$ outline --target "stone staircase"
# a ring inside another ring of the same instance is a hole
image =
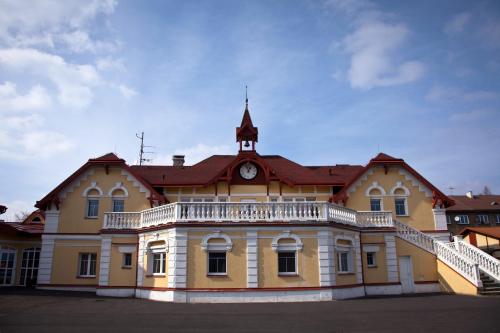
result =
[[[479,290],[479,294],[482,295],[488,296],[495,295],[500,295],[500,282],[499,282],[495,280],[485,273],[484,272],[480,272],[480,278],[482,282],[483,287]]]

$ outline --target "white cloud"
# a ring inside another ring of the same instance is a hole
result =
[[[172,155],[185,155],[185,165],[192,165],[213,155],[223,155],[234,154],[234,148],[227,145],[217,145],[211,146],[204,144],[200,143],[195,146],[185,148],[177,149],[171,154],[165,154],[154,158],[153,164],[166,165],[172,165]]]
[[[133,89],[122,84],[117,86],[120,92],[126,99],[130,99],[136,96],[137,94],[137,92]]]
[[[16,111],[35,110],[47,108],[51,105],[51,99],[45,88],[40,85],[36,85],[30,89],[30,91],[25,95],[18,94],[16,85],[11,82],[5,82],[4,84],[0,84],[0,112],[11,111]]]
[[[44,122],[43,118],[39,115],[35,114],[30,115],[14,116],[5,116],[3,123],[5,127],[9,129],[22,131],[31,130],[42,125]]]
[[[28,73],[48,80],[55,84],[58,90],[58,101],[64,106],[78,109],[87,107],[91,102],[93,98],[92,88],[101,82],[99,75],[92,65],[79,65],[67,63],[62,57],[32,49],[24,49],[13,48],[0,50],[0,65],[17,72]]]
[[[120,71],[124,71],[125,67],[122,59],[116,59],[109,56],[101,58],[100,58],[96,60],[96,65],[99,70],[104,71],[115,70]]]
[[[0,5],[1,9],[0,14],[0,40],[10,46],[24,47],[45,45],[51,47],[56,43],[67,43],[74,52],[89,51],[88,46],[96,44],[85,39],[87,32],[81,33],[81,30],[86,28],[92,20],[96,19],[100,15],[109,15],[113,13],[117,4],[116,0],[93,0],[89,1],[69,0],[62,1],[54,0],[46,0],[42,1],[32,0],[19,1],[15,0],[1,0]],[[65,38],[68,31],[78,33],[70,39]],[[84,45],[85,47],[75,47],[75,37],[81,37],[76,39],[80,46]]]
[[[466,26],[470,21],[472,17],[470,13],[464,12],[463,13],[457,14],[446,23],[444,28],[444,32],[449,35],[455,35],[460,33],[463,32]]]
[[[351,55],[350,67],[348,71],[348,80],[353,88],[368,89],[379,86],[388,86],[408,83],[418,79],[424,74],[424,65],[418,61],[408,61],[398,65],[395,64],[392,54],[406,42],[409,33],[407,28],[402,24],[390,24],[379,21],[367,21],[358,26],[354,32],[345,37],[343,43],[345,51]]]
[[[66,43],[70,50],[76,53],[91,52],[89,53],[112,52],[116,51],[119,47],[119,42],[106,42],[97,40],[93,40],[86,31],[79,30],[75,30],[75,31],[68,33],[61,34],[60,37],[61,40]]]

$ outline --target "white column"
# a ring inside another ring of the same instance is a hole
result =
[[[44,232],[47,233],[55,233],[58,231],[59,217],[59,210],[58,210],[54,208],[45,211],[45,219]]]
[[[138,251],[137,255],[138,260],[137,271],[137,286],[139,287],[143,286],[144,276],[145,275],[144,260],[146,253],[145,235],[143,234],[139,234],[138,241]]]
[[[361,253],[360,240],[360,235],[356,233],[355,238],[355,247],[356,269],[356,273],[357,283],[363,283],[362,259]]]
[[[187,272],[187,231],[175,228],[170,230],[169,239],[168,273],[168,288],[186,288]]]
[[[318,256],[319,260],[320,286],[330,286],[335,284],[335,275],[333,250],[332,241],[332,236],[331,231],[326,230],[322,231],[318,231]]]
[[[385,237],[384,235],[386,247],[386,256],[387,272],[387,276],[388,282],[399,282],[398,275],[397,258],[396,247],[395,236],[387,235]]]
[[[42,235],[42,245],[40,254],[38,274],[38,278],[37,283],[40,284],[51,284],[51,276],[53,256],[54,246],[55,241],[53,237],[45,235]]]
[[[107,235],[105,237],[104,234],[101,243],[100,263],[99,280],[99,286],[108,286],[109,282],[109,273],[111,254],[111,249],[112,237]]]
[[[445,210],[445,209],[436,208],[434,209],[433,210],[435,226],[435,230],[440,230],[447,231],[446,211]]]
[[[258,240],[256,231],[247,231],[247,288],[258,288]]]

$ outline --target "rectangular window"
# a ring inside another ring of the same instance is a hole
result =
[[[376,253],[374,252],[367,252],[367,266],[370,267],[376,267]]]
[[[339,252],[338,254],[338,258],[339,272],[343,272],[346,273],[350,271],[349,262],[349,253],[347,252]]]
[[[496,223],[499,224],[500,224],[500,214],[497,214],[496,217]]]
[[[124,212],[124,200],[122,199],[113,199],[112,204],[112,211],[115,212]]]
[[[217,252],[212,251],[208,252],[208,274],[211,275],[225,275],[226,273],[226,252]]]
[[[95,277],[96,275],[96,253],[81,253],[79,256],[79,276],[84,277]]]
[[[296,252],[294,251],[281,251],[279,252],[278,253],[278,273],[281,274],[287,275],[288,274],[296,274]]]
[[[487,215],[481,214],[483,215],[477,215],[477,222],[480,224],[489,224],[489,222],[488,215]]]
[[[370,206],[371,211],[381,211],[381,199],[377,198],[371,198],[370,201]]]
[[[395,207],[396,215],[399,216],[405,216],[407,215],[406,208],[406,199],[404,198],[395,198]]]
[[[469,219],[468,215],[457,215],[457,217],[455,219],[458,217],[458,224],[469,224]]]
[[[122,267],[125,268],[130,268],[132,265],[132,253],[124,253],[123,256],[123,260]]]
[[[165,274],[165,253],[163,252],[159,252],[157,253],[153,253],[152,256],[153,264],[152,271],[153,275],[156,274]]]
[[[87,202],[87,214],[86,216],[90,218],[96,218],[98,217],[99,199],[88,199]]]

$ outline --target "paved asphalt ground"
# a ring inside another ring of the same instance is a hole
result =
[[[443,295],[428,295],[424,296],[371,298],[328,302],[300,303],[228,304],[175,304],[137,299],[124,299],[97,297],[92,294],[81,293],[30,291],[15,289],[0,289],[0,332],[171,332],[355,332],[500,332],[500,297],[474,297]]]

